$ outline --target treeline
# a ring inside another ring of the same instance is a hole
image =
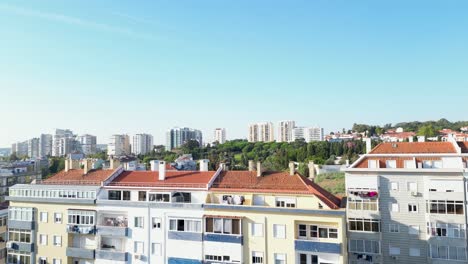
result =
[[[305,164],[301,165],[305,168],[308,161],[313,161],[317,164],[334,164],[335,158],[340,156],[343,164],[348,159],[352,162],[356,160],[360,154],[365,153],[365,142],[361,141],[356,141],[330,142],[324,141],[307,143],[304,141],[296,141],[291,143],[275,142],[263,142],[251,143],[244,140],[233,140],[225,143],[213,146],[200,147],[196,141],[190,141],[177,150],[171,152],[162,150],[159,146],[151,154],[139,157],[144,162],[148,162],[153,159],[164,160],[168,162],[173,162],[179,155],[186,154],[191,154],[195,160],[202,159],[209,159],[211,169],[215,169],[222,162],[227,164],[232,170],[243,170],[248,169],[248,160],[262,161],[266,169],[279,171],[286,170],[290,161],[296,161]]]

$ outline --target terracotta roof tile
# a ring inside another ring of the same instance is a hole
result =
[[[328,206],[333,209],[338,209],[340,205],[341,200],[320,187],[306,178],[296,173],[293,177],[285,172],[267,172],[262,175],[262,177],[257,177],[255,171],[227,171],[222,173],[215,181],[212,190],[244,191],[257,192],[290,193],[293,194],[301,193],[306,194],[314,194]]]
[[[159,171],[124,171],[115,179],[109,184],[112,186],[139,186],[162,187],[183,187],[204,188],[210,181],[215,174],[215,171],[208,171],[204,172],[196,171],[166,171],[166,176],[164,181],[159,180]]]
[[[100,185],[102,181],[106,180],[107,178],[111,176],[114,170],[91,170],[85,175],[83,169],[72,169],[68,171],[63,170],[52,176],[43,181],[42,184],[62,184],[85,185]]]
[[[382,143],[375,147],[369,154],[405,154],[436,153],[456,153],[454,146],[449,142],[400,142],[396,143]]]

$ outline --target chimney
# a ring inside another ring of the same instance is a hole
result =
[[[248,170],[250,171],[254,171],[254,161],[253,160],[249,160],[248,163]]]
[[[261,177],[263,172],[262,170],[262,166],[261,162],[257,162],[257,169],[256,167],[257,171],[257,177]]]
[[[203,159],[201,160],[200,161],[200,171],[208,171],[208,167],[209,161],[208,159]]]
[[[159,160],[151,160],[150,163],[150,170],[153,171],[158,171],[159,169]]]
[[[166,176],[166,165],[165,161],[159,161],[159,180],[164,181]]]
[[[110,169],[114,170],[118,168],[120,165],[120,161],[118,159],[114,159],[112,156],[110,159]]]
[[[92,163],[91,159],[84,159],[83,174],[87,174],[92,168]]]
[[[418,141],[419,142],[425,142],[425,136],[419,136],[417,137]]]
[[[413,136],[409,136],[408,139],[409,142],[413,142],[414,141]]]
[[[65,172],[68,172],[70,170],[70,166],[69,159],[65,159],[64,163],[65,161]]]
[[[221,166],[222,171],[227,171],[227,167],[225,163],[220,163],[220,168]]]
[[[349,167],[350,165],[350,160],[348,159],[346,159],[346,167]]]
[[[315,180],[314,179],[316,175],[315,169],[315,165],[313,161],[309,161],[308,167],[309,171],[309,177],[311,180]]]
[[[289,172],[290,176],[294,176],[295,172],[295,163],[291,161],[290,163],[289,161]]]
[[[69,169],[80,169],[80,160],[75,160],[70,157],[69,160]]]
[[[371,139],[370,138],[366,138],[364,139],[366,143],[366,153],[370,153],[372,149]]]

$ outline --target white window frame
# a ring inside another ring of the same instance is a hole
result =
[[[62,237],[59,235],[54,235],[53,238],[53,245],[57,247],[61,247],[62,245]]]
[[[54,223],[59,224],[61,224],[63,220],[63,216],[62,213],[56,213],[58,212],[54,213]]]
[[[48,221],[48,212],[40,212],[40,222],[45,223],[49,222]]]
[[[282,224],[274,224],[273,227],[273,232],[274,238],[281,239],[286,239],[286,225]]]
[[[396,169],[397,167],[397,161],[395,160],[386,160],[386,168],[392,169]]]
[[[161,256],[161,243],[154,243],[153,241],[152,246],[152,255],[159,256]]]
[[[397,203],[390,203],[390,211],[393,212],[398,212],[400,211],[399,204]]]
[[[397,182],[390,182],[390,190],[393,191],[398,191],[399,189],[399,183]]]
[[[417,213],[419,212],[419,208],[418,204],[414,203],[409,203],[408,206],[408,213]]]
[[[152,217],[152,228],[155,229],[161,229],[162,225],[162,219],[159,217]]]
[[[262,223],[251,223],[251,235],[254,237],[263,237],[264,235],[264,229],[263,231],[264,224]]]
[[[295,208],[297,207],[297,203],[296,198],[292,197],[276,197],[275,200],[275,206],[278,207],[291,208]]]
[[[389,233],[399,233],[400,231],[400,225],[398,224],[389,224]]]
[[[39,241],[40,245],[47,246],[48,242],[48,235],[46,234],[39,234]]]
[[[274,263],[277,264],[286,264],[287,262],[287,254],[283,253],[274,253]]]
[[[401,249],[399,247],[395,247],[391,245],[389,245],[389,255],[392,256],[397,256],[401,254]]]
[[[142,241],[134,241],[134,253],[137,254],[144,254],[144,242]]]
[[[259,251],[252,251],[252,264],[261,264],[265,263],[264,260],[264,253]]]
[[[134,219],[134,228],[139,228],[143,229],[144,227],[144,217],[142,216],[135,216]]]

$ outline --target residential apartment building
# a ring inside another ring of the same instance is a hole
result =
[[[0,207],[0,264],[4,264],[8,262],[6,262],[7,255],[6,242],[8,237],[7,228],[8,208],[7,204],[3,203]]]
[[[199,130],[185,127],[181,128],[176,127],[176,128],[169,129],[166,134],[166,148],[167,150],[171,150],[177,148],[178,148],[187,142],[191,140],[196,140],[199,144],[201,147],[203,144],[203,136],[201,131]]]
[[[48,134],[41,134],[39,138],[39,157],[46,157],[52,155],[53,137],[52,135]]]
[[[77,150],[78,145],[77,147],[76,135],[74,135],[72,131],[68,129],[56,129],[56,131],[53,137],[52,156],[59,157],[65,156]]]
[[[133,141],[131,146],[132,150],[132,153],[136,155],[143,155],[148,153],[152,151],[154,147],[153,140],[153,136],[148,134],[137,134],[133,136]]]
[[[257,123],[249,125],[249,134],[248,141],[251,142],[270,142],[274,141],[274,128],[273,123],[269,122],[264,122],[262,123]]]
[[[182,171],[168,170],[164,160],[154,164],[152,171],[126,171],[111,159],[111,170],[89,170],[90,166],[87,160],[82,160],[83,170],[77,161],[67,160],[65,170],[46,180],[35,184],[18,184],[10,189],[10,217],[8,221],[11,238],[8,244],[8,258],[10,263],[164,263],[172,264],[187,263],[300,263],[343,263],[347,261],[347,249],[345,241],[345,211],[340,208],[340,200],[292,170],[288,173],[278,172],[262,172],[260,164],[258,170],[244,171],[225,171],[223,164],[215,171],[208,171],[207,160],[201,160],[200,171]]]
[[[32,138],[27,141],[28,143],[28,157],[31,158],[36,158],[40,157],[39,155],[40,147],[39,142],[39,138]]]
[[[323,141],[324,139],[324,132],[323,128],[317,127],[297,127],[292,130],[292,141],[303,139],[308,143],[314,141]]]
[[[111,136],[109,143],[107,146],[107,154],[110,156],[120,156],[127,155],[131,154],[131,150],[130,139],[128,135],[122,134],[116,134]]]
[[[216,128],[214,131],[214,142],[218,142],[216,143],[222,144],[226,142],[226,129],[224,128]]]
[[[3,203],[5,200],[5,196],[7,196],[10,187],[18,183],[23,184],[28,184],[35,180],[39,180],[42,178],[41,169],[41,160],[35,160],[33,161],[22,161],[9,163],[0,165],[0,203]]]
[[[348,237],[349,263],[467,263],[467,240],[466,236],[467,216],[466,212],[467,192],[467,178],[468,144],[450,140],[450,142],[406,142],[382,143],[360,158],[346,170],[346,176]]]
[[[80,147],[79,147],[83,154],[87,155],[94,154],[97,152],[97,146],[96,148],[97,142],[97,137],[92,135],[86,134],[85,134],[77,137],[77,140]]]
[[[11,152],[15,154],[19,157],[26,156],[28,155],[28,141],[23,141],[21,142],[17,142],[13,144],[12,143],[12,148]]]
[[[278,134],[277,141],[280,142],[290,142],[294,141],[293,136],[293,130],[295,127],[295,121],[289,120],[285,121],[280,121],[278,124]]]

